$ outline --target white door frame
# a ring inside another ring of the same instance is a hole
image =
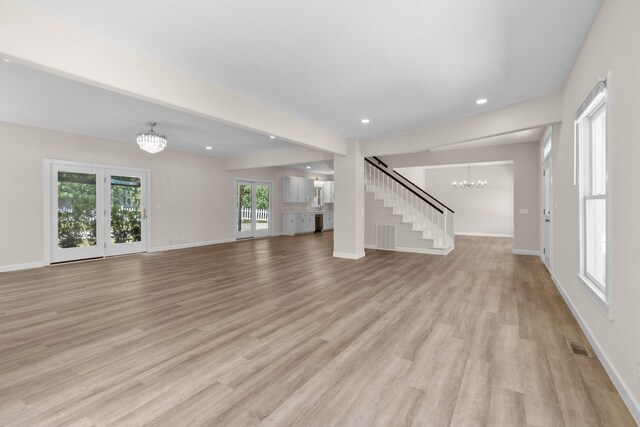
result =
[[[273,235],[273,181],[265,180],[238,178],[234,178],[233,195],[233,201],[234,235],[236,239],[263,237],[268,237]],[[252,186],[252,217],[251,230],[242,234],[237,229],[238,221],[237,190],[238,184],[248,184]],[[269,204],[268,229],[264,230],[257,230],[256,225],[256,185],[267,185],[269,188]]]
[[[148,169],[127,167],[115,165],[81,162],[53,159],[44,159],[43,164],[43,223],[44,237],[43,242],[44,264],[50,266],[52,259],[52,243],[53,219],[51,214],[51,210],[53,205],[52,182],[52,173],[54,165],[75,168],[98,168],[103,170],[116,170],[126,172],[142,172],[146,173],[146,202],[144,208],[147,212],[147,223],[146,225],[147,237],[144,247],[144,252],[147,252],[151,247],[151,241],[152,217],[150,208],[151,204],[151,171]],[[98,199],[102,204],[102,209],[104,209],[104,198],[99,195]],[[104,176],[101,177],[101,187],[104,181]],[[101,194],[105,194],[103,187]]]

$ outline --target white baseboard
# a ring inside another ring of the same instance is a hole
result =
[[[492,233],[470,232],[455,232],[454,235],[465,236],[489,237],[511,238],[515,237],[514,236],[513,234],[504,234]]]
[[[418,248],[400,247],[396,247],[396,249],[382,249],[378,248],[375,244],[366,244],[363,246],[367,249],[383,250],[392,251],[402,252],[423,254],[436,255],[446,255],[454,249],[453,245],[447,248],[438,249],[434,248]]]
[[[237,240],[232,238],[230,239],[222,239],[209,241],[197,242],[182,244],[155,247],[148,250],[149,253],[167,251],[171,250],[184,249],[203,246],[234,242]]]
[[[333,252],[333,257],[335,258],[339,258],[355,260],[362,258],[366,255],[364,251],[363,252],[356,254],[337,252]]]
[[[539,251],[532,250],[514,249],[513,250],[513,254],[518,255],[538,256],[539,256]]]
[[[22,270],[36,268],[40,268],[49,265],[43,261],[38,261],[36,262],[26,263],[0,266],[0,272],[6,272]]]
[[[607,356],[604,350],[589,328],[573,302],[555,275],[552,274],[551,277],[556,287],[567,305],[576,319],[581,329],[587,338],[617,390],[631,413],[636,422],[640,426],[640,404],[629,390],[630,390],[626,383],[622,378]]]

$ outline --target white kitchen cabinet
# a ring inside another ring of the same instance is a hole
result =
[[[315,214],[311,213],[285,213],[283,216],[283,234],[292,236],[298,234],[315,232]]]
[[[325,181],[323,187],[323,203],[334,203],[334,181]]]
[[[334,223],[333,214],[332,212],[330,213],[324,213],[323,216],[323,230],[332,230],[334,227]]]
[[[313,187],[313,180],[298,177],[286,176],[282,178],[282,203],[309,203],[312,201],[314,192]]]
[[[315,214],[310,213],[312,214],[303,214],[304,218],[304,232],[314,232],[315,230]]]
[[[305,202],[311,203],[313,200],[315,192],[314,185],[314,180],[310,179],[304,179],[304,192]]]
[[[284,214],[283,215],[283,234],[286,235],[292,236],[296,234],[296,214],[286,213]]]

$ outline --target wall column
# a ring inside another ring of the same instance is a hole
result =
[[[333,256],[338,258],[357,259],[365,257],[364,246],[364,159],[361,148],[362,142],[357,139],[349,139],[347,152],[346,156],[334,155],[335,186],[334,201],[334,247]]]

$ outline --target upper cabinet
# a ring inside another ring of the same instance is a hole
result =
[[[323,198],[322,196],[323,203],[334,203],[334,181],[325,181],[323,187]]]
[[[282,203],[309,203],[312,201],[314,194],[314,185],[313,180],[298,177],[286,176],[282,178],[282,188],[283,190]]]

